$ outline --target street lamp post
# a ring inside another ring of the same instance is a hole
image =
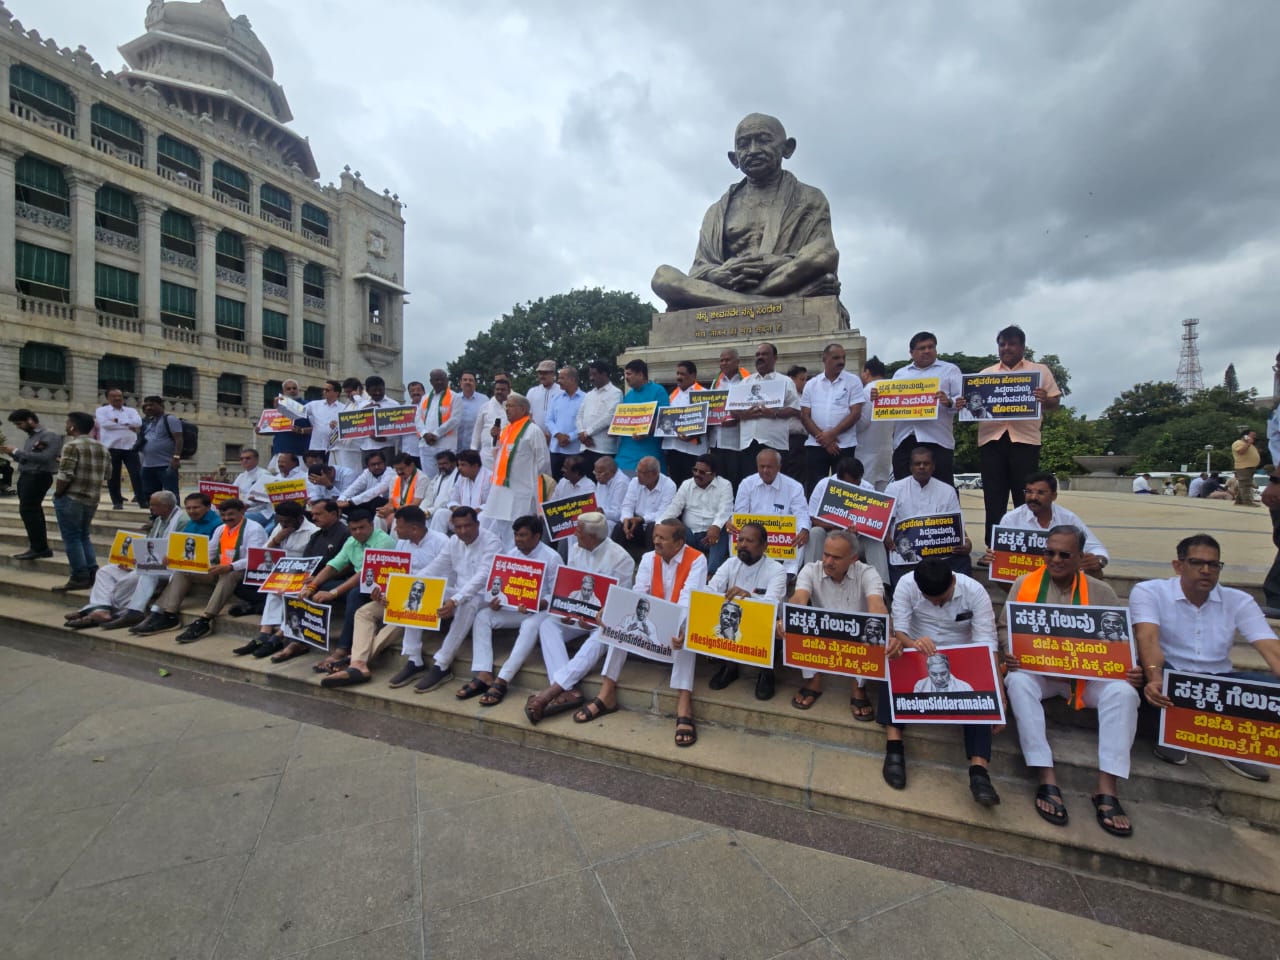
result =
[[[1211,473],[1211,454],[1214,448],[1212,444],[1206,444],[1204,448],[1206,456],[1206,463],[1205,470],[1206,474]]]

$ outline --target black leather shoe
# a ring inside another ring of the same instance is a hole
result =
[[[210,619],[203,617],[198,617],[174,638],[179,643],[189,643],[194,642],[212,633],[213,625]]]
[[[273,636],[253,651],[253,656],[258,659],[262,659],[273,655],[284,649],[285,643],[278,637]]]
[[[142,622],[131,628],[129,632],[136,635],[148,635],[171,629],[179,625],[180,619],[177,615],[161,611],[152,613]]]
[[[757,700],[764,701],[770,700],[774,695],[775,689],[775,678],[772,670],[766,670],[762,669],[757,677],[755,691],[755,697]]]
[[[232,653],[237,656],[242,656],[253,653],[261,646],[271,639],[272,634],[259,634],[244,644],[233,649]]]
[[[50,550],[46,549],[41,551],[30,550],[14,555],[13,559],[24,560],[32,560],[52,558],[54,553]]]
[[[250,603],[237,603],[230,608],[229,613],[230,617],[241,617],[256,614],[261,614],[262,610],[257,605]]]
[[[737,664],[725,660],[708,683],[711,690],[722,690],[734,682],[739,676],[739,668]]]
[[[389,682],[389,686],[393,688],[399,688],[407,685],[413,682],[427,669],[425,663],[421,665],[416,664],[408,659],[402,668]]]
[[[886,753],[883,768],[883,777],[886,783],[894,789],[900,790],[905,789],[907,780],[906,774],[905,755],[898,753]]]
[[[142,623],[146,619],[146,615],[140,611],[127,610],[126,612],[102,625],[104,630],[115,630],[135,626]]]

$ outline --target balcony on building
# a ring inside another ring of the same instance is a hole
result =
[[[262,312],[262,324],[264,355],[267,361],[275,363],[290,363],[288,335],[288,314],[264,308]]]
[[[321,265],[314,263],[308,263],[304,265],[303,278],[303,296],[304,308],[319,311],[325,311],[326,304],[325,272]]]
[[[329,215],[322,209],[310,203],[303,203],[300,213],[301,227],[301,232],[304,238],[327,248],[331,246]]]
[[[26,342],[19,351],[19,396],[24,400],[45,400],[67,402],[71,399],[68,385],[66,349],[57,346],[35,342]]]
[[[145,149],[143,128],[135,118],[116,110],[104,103],[98,102],[93,104],[91,111],[91,143],[94,148],[138,168],[145,168]]]
[[[15,163],[15,213],[18,219],[50,229],[68,233],[71,229],[70,204],[70,191],[61,167],[32,154],[25,154]]]
[[[200,340],[197,330],[197,292],[196,288],[161,280],[161,311],[160,315],[163,337],[168,341],[198,345]]]
[[[303,323],[304,340],[303,345],[303,356],[304,366],[311,369],[322,370],[327,370],[326,351],[326,333],[325,324],[307,319]]]
[[[243,418],[248,414],[245,404],[245,377],[236,374],[224,373],[218,377],[216,392],[219,415],[228,417]]]
[[[163,178],[195,193],[202,192],[201,155],[195,147],[166,134],[161,134],[157,140],[157,173]]]
[[[71,305],[71,259],[70,254],[19,240],[15,244],[15,274],[19,309],[25,313],[57,320],[73,320],[75,315]]]
[[[120,389],[124,395],[126,403],[136,406],[138,401],[137,378],[137,363],[133,358],[108,354],[99,359],[98,366],[98,391],[101,402],[105,402],[105,394],[112,389]]]
[[[70,87],[47,75],[24,64],[18,63],[10,66],[9,75],[10,112],[23,120],[42,126],[70,139],[76,139],[77,110],[75,98]]]
[[[212,197],[218,202],[236,209],[245,214],[252,214],[250,177],[246,172],[222,160],[215,160],[212,171]]]
[[[161,261],[166,265],[193,272],[197,270],[197,252],[195,224],[193,218],[172,208],[162,213],[160,231]]]
[[[245,341],[246,333],[245,313],[246,307],[245,302],[217,296],[215,302],[215,329],[218,349],[225,352],[247,355],[249,351]]]
[[[139,315],[139,274],[98,261],[95,265],[95,304],[98,326],[104,329],[137,334],[143,333],[143,325]]]
[[[260,211],[260,218],[264,221],[272,224],[286,231],[293,232],[293,202],[291,196],[285,191],[269,183],[263,183],[259,191]]]
[[[162,376],[162,386],[161,395],[165,399],[167,410],[172,413],[198,413],[198,406],[196,402],[196,372],[194,368],[182,365],[171,364],[164,369]]]
[[[220,281],[242,287],[247,287],[246,263],[243,237],[229,230],[221,230],[217,236],[215,246],[216,278]]]
[[[139,253],[139,219],[137,209],[132,195],[109,184],[105,184],[97,190],[95,204],[95,239],[97,243],[135,254]]]
[[[283,251],[275,248],[266,248],[263,253],[262,263],[263,289],[264,295],[287,301],[289,296],[288,285],[288,265],[286,256]]]

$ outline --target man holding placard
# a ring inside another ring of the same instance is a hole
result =
[[[912,337],[910,343],[911,363],[897,370],[892,379],[896,381],[938,380],[935,396],[938,406],[935,417],[927,419],[903,419],[895,424],[894,432],[893,475],[901,480],[909,475],[912,452],[923,445],[933,453],[934,473],[940,482],[949,485],[954,483],[954,417],[956,413],[955,398],[962,393],[962,373],[955,364],[937,358],[937,337],[923,330]],[[871,396],[873,404],[878,394],[877,389],[873,387]]]
[[[708,451],[708,441],[706,433],[686,438],[676,436],[664,436],[661,443],[666,461],[668,475],[678,487],[691,477],[694,459]],[[676,387],[669,393],[669,408],[686,407],[699,401],[696,392],[704,389],[696,380],[697,368],[692,360],[680,360],[676,366]]]
[[[799,482],[781,473],[781,452],[772,448],[760,449],[756,457],[756,472],[744,478],[739,486],[734,503],[734,514],[788,516],[796,518],[795,556],[782,564],[789,575],[799,570],[809,534],[810,520],[803,487]],[[731,519],[725,528],[736,536],[737,528]]]
[[[628,388],[621,402],[624,405],[654,403],[656,410],[669,405],[669,398],[662,386],[650,381],[647,363],[640,359],[633,359],[624,367],[624,378]],[[652,420],[648,429],[642,435],[627,435],[619,437],[615,460],[619,469],[630,477],[634,475],[640,461],[646,457],[653,457],[663,464],[661,440],[652,436]]]
[[[1136,729],[1139,698],[1135,685],[1141,682],[1141,670],[1137,668],[1116,679],[1082,679],[1051,676],[1018,668],[1018,659],[1006,655],[1006,687],[1026,764],[1036,771],[1040,784],[1035,797],[1035,810],[1046,821],[1059,827],[1067,823],[1068,815],[1054,771],[1052,750],[1048,742],[1042,701],[1059,695],[1076,707],[1095,707],[1098,712],[1098,759],[1097,793],[1092,798],[1098,823],[1103,830],[1117,837],[1128,837],[1133,827],[1118,798],[1118,781],[1129,776],[1131,751]],[[1087,606],[1117,606],[1119,601],[1109,584],[1083,574],[1085,536],[1078,528],[1063,526],[1050,529],[1046,544],[1044,568],[1015,580],[1009,595],[1010,602]],[[1009,608],[1007,604],[1001,616],[1007,620]]]
[[[1178,542],[1173,569],[1177,575],[1167,579],[1142,582],[1134,586],[1128,601],[1144,673],[1143,695],[1155,707],[1167,709],[1174,705],[1162,688],[1166,670],[1275,684],[1280,681],[1280,643],[1255,600],[1243,590],[1220,586],[1221,550],[1218,541],[1208,534],[1196,534]],[[1238,633],[1262,656],[1271,671],[1235,671],[1230,653]],[[1222,763],[1234,773],[1255,781],[1268,781],[1271,775],[1262,767],[1222,755]],[[1187,752],[1176,747],[1161,745],[1154,749],[1155,757],[1175,765],[1187,764]]]
[[[909,537],[904,545],[898,526],[905,520],[920,518],[936,518],[961,514],[958,495],[955,487],[938,479],[935,470],[935,452],[930,446],[917,446],[910,453],[910,475],[889,485],[884,493],[895,498],[893,521],[894,552],[890,557],[891,588],[921,557],[916,537]],[[972,545],[961,529],[957,533],[961,542],[950,547],[950,560],[954,571],[967,574],[971,568],[969,557]]]
[[[767,557],[767,532],[763,525],[755,522],[747,522],[737,535],[737,553],[720,566],[708,585],[707,590],[724,596],[729,607],[733,607],[731,601],[738,598],[755,599],[779,604],[785,598],[787,581],[786,573],[781,564]],[[740,671],[737,663],[726,660],[720,666],[708,684],[713,691],[726,688],[738,678]],[[755,697],[762,701],[771,699],[775,690],[775,677],[773,669],[763,667],[757,675]]]
[[[1056,526],[1071,526],[1081,530],[1086,538],[1083,572],[1096,575],[1109,563],[1109,553],[1101,542],[1077,515],[1057,503],[1058,483],[1056,476],[1048,472],[1036,472],[1027,476],[1023,490],[1023,503],[1003,515],[995,526],[1021,529],[1046,531]],[[992,562],[992,527],[987,528],[988,548],[983,557],[984,565]]]
[[[758,455],[766,449],[772,450],[781,455],[789,449],[789,433],[787,421],[800,414],[800,399],[793,380],[776,372],[777,349],[774,344],[766,342],[758,345],[755,352],[755,372],[744,379],[742,387],[731,390],[730,401],[732,405],[737,391],[742,390],[752,402],[751,406],[733,411],[733,418],[740,428],[739,442],[740,446],[739,465],[740,476],[746,479],[756,468]],[[781,406],[763,402],[767,392],[776,392],[780,385],[782,394]]]

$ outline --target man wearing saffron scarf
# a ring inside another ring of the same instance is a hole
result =
[[[429,482],[424,472],[417,469],[414,458],[410,454],[402,453],[395,457],[393,467],[395,476],[391,479],[388,489],[388,502],[377,509],[378,528],[389,531],[392,519],[397,511],[404,506],[418,505],[428,492]]]
[[[531,418],[529,400],[521,394],[512,393],[505,402],[507,421],[500,432],[492,473],[492,486],[485,505],[485,515],[488,527],[509,547],[514,543],[511,524],[518,516],[537,515],[542,496],[542,477],[550,472],[550,456],[544,433]]]
[[[1118,798],[1118,780],[1128,778],[1139,700],[1136,685],[1142,682],[1142,669],[1134,668],[1125,678],[1112,680],[1076,680],[1042,675],[1016,669],[1017,661],[1006,654],[1006,687],[1026,764],[1036,770],[1040,784],[1035,797],[1035,811],[1049,823],[1062,827],[1069,819],[1054,772],[1052,751],[1046,736],[1044,712],[1040,701],[1059,695],[1078,708],[1084,706],[1097,708],[1099,769],[1096,794],[1092,797],[1099,826],[1113,836],[1128,837],[1133,827]],[[1009,598],[1017,602],[1110,606],[1120,604],[1115,593],[1107,583],[1082,573],[1086,537],[1076,526],[1060,525],[1048,530],[1043,568],[1018,578],[1011,587]]]
[[[436,474],[436,457],[440,452],[456,450],[458,425],[461,405],[455,401],[459,399],[449,386],[446,372],[442,369],[432,369],[429,375],[431,390],[419,403],[415,415],[416,426],[420,439],[419,448],[422,470],[428,479]]]

